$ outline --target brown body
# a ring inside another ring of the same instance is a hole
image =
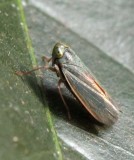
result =
[[[106,91],[105,91],[94,77],[91,72],[83,63],[79,58],[74,52],[74,51],[67,46],[61,43],[57,43],[54,48],[53,50],[52,57],[52,65],[58,67],[62,79],[69,88],[70,90],[79,101],[86,110],[96,119],[100,122],[104,124],[108,125],[112,124],[117,120],[119,112],[117,108],[113,103],[110,97]]]

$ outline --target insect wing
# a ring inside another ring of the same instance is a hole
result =
[[[92,116],[102,123],[109,125],[113,123],[117,120],[118,116],[118,110],[111,101],[109,96],[108,95],[103,89],[94,79],[86,70],[84,75],[84,73],[81,69],[81,67],[70,65],[65,65],[64,67],[63,65],[62,71],[69,86],[72,92],[75,96],[87,110]]]

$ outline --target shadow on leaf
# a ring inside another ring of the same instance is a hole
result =
[[[67,112],[61,98],[57,88],[55,84],[57,84],[49,81],[45,81],[45,84],[40,84],[40,86],[37,82],[37,77],[36,77],[34,72],[29,75],[23,76],[21,76],[22,80],[30,87],[39,99],[42,104],[43,104],[47,103],[45,101],[44,95],[46,95],[46,99],[49,106],[50,111],[55,115],[62,118],[66,121],[67,121],[73,125],[74,125],[88,132],[98,135],[99,131],[106,129],[108,129],[106,126],[100,123],[93,118],[78,101],[76,101],[73,95],[64,87],[63,92],[63,96],[68,105],[70,112],[71,116],[71,120],[69,120],[67,116]]]

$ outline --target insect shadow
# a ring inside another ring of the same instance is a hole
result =
[[[36,77],[34,72],[29,75],[23,76],[22,75],[22,80],[29,86],[39,99],[41,103],[45,106],[46,102],[45,101],[45,97],[46,97],[47,102],[49,106],[50,111],[56,116],[61,118],[73,125],[74,125],[88,132],[92,133],[96,135],[98,134],[100,130],[107,129],[104,125],[100,123],[91,116],[81,105],[74,97],[66,88],[65,86],[62,88],[63,96],[68,105],[70,112],[71,116],[71,120],[68,119],[67,113],[65,107],[61,98],[58,91],[57,84],[56,82],[50,82],[49,80],[45,80],[45,84],[43,84],[43,83],[39,85],[37,82],[37,77]],[[44,97],[44,94],[46,96]]]
[[[45,79],[45,84],[43,84],[44,91],[46,96],[50,111],[55,115],[67,121],[71,124],[76,126],[88,132],[92,133],[96,135],[98,134],[100,130],[108,129],[109,128],[99,122],[83,108],[79,102],[75,99],[73,95],[63,84],[63,88],[61,90],[63,96],[68,106],[71,116],[71,121],[67,115],[67,112],[63,102],[60,96],[57,86],[57,81],[51,82],[49,81],[51,80],[46,81]]]

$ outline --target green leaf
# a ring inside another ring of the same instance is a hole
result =
[[[115,9],[115,3],[111,1],[111,7],[104,0],[104,6],[99,2],[89,4],[81,2],[82,3],[70,2],[50,1],[46,2],[41,0],[36,1],[30,0],[27,2],[23,1],[25,12],[24,17],[23,9],[19,0],[5,1],[0,2],[0,57],[1,76],[0,83],[1,94],[0,97],[1,101],[0,124],[0,159],[4,160],[27,159],[48,159],[46,160],[61,159],[81,160],[92,159],[96,160],[105,159],[125,159],[134,159],[134,145],[133,141],[134,135],[134,114],[133,110],[134,98],[134,76],[131,70],[126,69],[125,67],[131,69],[134,65],[123,64],[124,60],[117,59],[112,52],[119,50],[114,47],[114,40],[117,34],[112,29],[112,22],[110,27],[112,32],[109,37],[109,30],[106,30],[107,35],[103,36],[104,32],[98,30],[94,25],[98,26],[96,22],[98,18],[102,28],[104,28],[111,13],[109,7],[113,8],[113,12],[121,6],[125,7],[118,2]],[[70,45],[84,62],[96,76],[117,103],[121,112],[119,116],[119,120],[112,126],[106,127],[99,124],[91,118],[87,112],[83,109],[81,105],[76,102],[73,97],[66,88],[61,89],[65,98],[70,108],[72,118],[69,122],[66,111],[57,89],[58,78],[55,74],[45,71],[43,81],[44,85],[42,86],[39,78],[35,76],[41,73],[38,73],[27,76],[19,77],[13,73],[17,70],[30,70],[33,66],[37,66],[34,53],[36,54],[38,65],[42,65],[41,58],[43,54],[50,56],[54,45],[58,41],[62,41]],[[128,48],[125,44],[125,51],[129,53],[132,43]],[[115,60],[106,55],[109,50],[111,55]],[[91,16],[90,22],[91,26],[88,23],[87,18]],[[119,19],[111,16],[114,22]],[[119,26],[118,31],[120,28],[123,34],[124,30]],[[29,31],[32,42],[32,44],[28,33]],[[108,9],[104,10],[107,5]],[[113,38],[111,42],[109,38]],[[88,27],[93,30],[88,30]],[[112,51],[109,49],[113,47]],[[101,10],[103,14],[100,14]],[[46,94],[46,99],[44,93]]]
[[[0,75],[0,98],[1,102],[0,109],[1,107],[0,118],[0,159],[7,160],[36,159],[44,159],[44,157],[47,159],[62,159],[62,155],[60,150],[59,143],[57,140],[57,136],[55,131],[53,125],[50,112],[47,106],[43,100],[37,81],[35,74],[25,77],[20,77],[15,74],[15,71],[26,70],[32,68],[32,64],[37,66],[33,51],[26,24],[22,6],[20,0],[9,1],[11,0],[0,2],[0,66],[1,70]]]
[[[67,102],[70,107],[72,117],[72,121],[68,121],[67,115],[63,104],[57,90],[57,85],[58,79],[55,74],[48,72],[44,74],[44,87],[51,112],[54,117],[54,122],[64,156],[65,159],[134,159],[134,144],[132,139],[134,138],[134,125],[133,121],[134,117],[133,107],[134,101],[134,76],[131,71],[124,67],[124,61],[117,58],[122,54],[120,53],[116,58],[112,52],[118,53],[115,47],[110,53],[116,60],[114,60],[107,55],[107,51],[111,51],[109,47],[114,45],[114,39],[121,36],[120,32],[116,35],[116,29],[121,30],[122,35],[124,32],[124,28],[115,26],[115,30],[112,30],[113,23],[118,20],[117,16],[114,13],[114,2],[109,3],[113,6],[113,12],[107,8],[109,5],[104,6],[98,2],[99,11],[97,13],[97,4],[87,5],[82,2],[79,4],[73,1],[71,2],[52,1],[46,2],[41,0],[37,1],[31,0],[25,7],[25,11],[30,33],[35,51],[38,59],[38,63],[42,65],[40,56],[45,55],[50,56],[54,45],[58,40],[66,43],[71,46],[78,55],[89,68],[92,71],[116,102],[121,112],[119,116],[119,120],[112,126],[108,128],[99,125],[94,122],[79,104],[76,103],[72,96],[68,92],[66,88],[62,89],[63,93]],[[96,26],[95,29],[90,27],[97,24],[95,22],[101,24],[100,28],[106,27],[106,37],[101,34],[101,29],[99,33],[99,26]],[[107,21],[109,17],[112,13],[109,24],[111,25],[109,29],[108,27]],[[125,49],[129,52],[132,44],[131,42],[129,48],[127,44]],[[91,20],[89,23],[84,23],[89,16]],[[91,44],[90,40],[90,34],[94,38]],[[116,7],[120,9],[121,5],[120,3]],[[110,28],[112,33],[108,37]],[[104,44],[108,40],[107,47]],[[109,43],[112,37],[112,44]],[[98,14],[101,10],[103,14]],[[94,10],[89,7],[93,6]],[[98,43],[100,39],[102,43]],[[90,33],[88,26],[91,30],[92,29]],[[120,47],[123,42],[120,42]],[[104,7],[106,11],[103,11]],[[118,63],[119,60],[122,63]],[[98,39],[96,38],[98,34]],[[98,30],[94,30],[98,28]]]

